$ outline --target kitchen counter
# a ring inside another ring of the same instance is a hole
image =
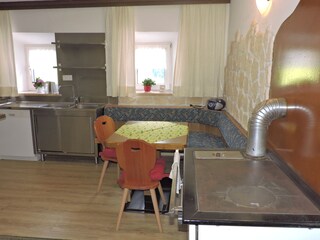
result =
[[[83,103],[75,104],[71,102],[47,102],[27,101],[21,101],[19,102],[9,102],[0,104],[0,109],[17,109],[15,110],[22,109],[59,109],[78,110],[80,109],[85,110],[94,110],[105,107],[103,103]]]
[[[89,157],[93,157],[97,163],[97,146],[94,140],[93,122],[98,116],[102,115],[104,107],[104,103],[83,103],[75,104],[72,102],[51,102],[29,101],[19,101],[15,102],[8,102],[0,104],[0,114],[4,114],[8,116],[19,116],[24,112],[29,118],[26,124],[31,133],[28,136],[28,140],[31,144],[30,148],[31,152],[44,159],[46,155],[73,155]],[[13,124],[14,119],[5,119],[12,132],[16,129]],[[3,134],[0,140],[6,143],[8,134]],[[11,142],[10,146],[15,146]],[[24,155],[23,151],[20,155]],[[15,136],[20,133],[16,133]]]
[[[320,228],[320,222],[319,197],[312,199],[306,195],[302,188],[295,183],[269,156],[264,158],[256,159],[246,157],[242,152],[230,150],[222,151],[223,150],[215,151],[208,149],[197,149],[187,148],[185,151],[184,174],[183,217],[183,223],[195,225],[220,225],[247,226],[292,227]]]

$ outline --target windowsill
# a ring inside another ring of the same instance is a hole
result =
[[[173,94],[172,92],[166,91],[161,92],[159,91],[154,91],[146,92],[142,90],[137,90],[136,93],[137,95],[150,96],[155,96],[153,95],[160,96],[170,96],[168,95],[172,96]]]
[[[17,94],[24,96],[60,96],[60,94],[56,93],[49,93],[51,94],[47,93],[40,93],[31,91],[28,91],[24,92],[20,92]]]

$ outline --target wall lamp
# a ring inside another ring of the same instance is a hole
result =
[[[268,14],[271,8],[272,2],[272,0],[256,0],[256,5],[260,13],[260,14],[264,16]]]

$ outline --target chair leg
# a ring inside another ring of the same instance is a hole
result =
[[[163,191],[160,181],[159,184],[158,188],[159,192],[163,205],[166,205],[167,204]]]
[[[160,233],[162,233],[163,232],[160,220],[160,216],[159,211],[157,199],[155,191],[155,189],[150,189],[151,196],[153,204],[154,211]]]
[[[117,176],[119,179],[120,175],[120,167],[118,163],[117,164]]]
[[[131,196],[132,190],[130,190],[127,197],[127,202],[131,202]]]
[[[103,165],[101,173],[99,182],[97,192],[101,192],[100,191],[104,177],[106,170],[108,166],[109,162],[108,160],[105,160]]]
[[[125,205],[126,202],[128,197],[129,189],[125,188],[124,188],[121,204],[119,213],[117,221],[116,230],[117,232],[119,229],[119,228],[121,220]]]

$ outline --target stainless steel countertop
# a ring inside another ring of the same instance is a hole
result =
[[[105,107],[103,103],[83,103],[75,104],[71,102],[46,102],[26,101],[21,101],[19,102],[11,102],[1,103],[0,105],[0,109],[17,109],[15,110],[24,109],[59,109],[76,110],[80,110],[78,109],[85,110],[94,110]]]
[[[268,156],[257,159],[246,156],[240,151],[230,150],[198,149],[186,148],[184,161],[183,222],[189,224],[237,225],[248,226],[316,227],[320,229],[320,209],[316,203],[320,199],[311,199],[305,193],[302,186],[300,186],[288,176],[286,172]]]

